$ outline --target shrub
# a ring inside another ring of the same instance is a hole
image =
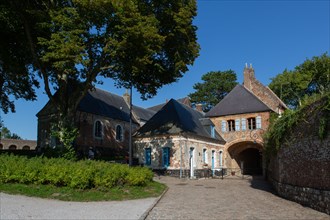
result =
[[[77,189],[87,189],[96,188],[104,190],[114,187],[121,187],[125,185],[138,186],[143,186],[152,181],[153,174],[150,169],[138,167],[131,168],[123,164],[111,164],[106,162],[98,161],[83,160],[77,162],[60,158],[52,158],[50,159],[42,157],[29,158],[20,156],[6,155],[0,155],[0,183],[13,183],[36,184],[49,184],[60,187],[62,186],[66,186]]]

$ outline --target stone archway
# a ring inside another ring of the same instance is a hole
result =
[[[254,142],[250,141],[242,141],[244,142],[240,142],[234,143],[232,144],[227,147],[227,153],[226,166],[229,168],[236,169],[240,169],[243,175],[262,175],[263,173],[263,147],[261,143]]]

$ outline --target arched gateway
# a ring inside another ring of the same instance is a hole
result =
[[[262,144],[256,142],[250,141],[243,141],[236,143],[232,144],[227,147],[227,152],[225,164],[227,168],[238,169],[240,170],[243,175],[262,175],[263,173],[263,148]]]

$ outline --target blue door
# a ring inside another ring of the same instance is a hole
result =
[[[166,147],[164,148],[163,149],[163,167],[168,167],[170,164],[170,157],[169,159],[170,153],[170,148]]]

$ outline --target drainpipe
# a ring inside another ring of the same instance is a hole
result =
[[[179,140],[180,146],[180,180],[182,177],[182,141],[181,143],[182,138],[180,136],[180,142]]]

